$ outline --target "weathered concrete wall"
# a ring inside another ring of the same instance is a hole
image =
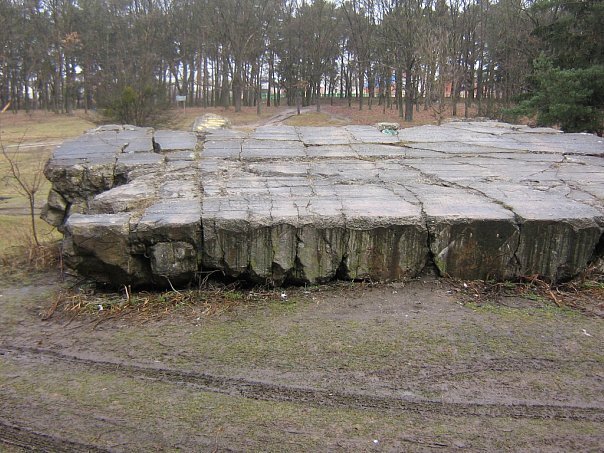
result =
[[[226,277],[273,283],[318,283],[336,278],[386,281],[415,276],[431,261],[443,275],[467,279],[507,279],[536,274],[552,280],[573,277],[604,249],[604,145],[598,137],[582,134],[562,134],[550,129],[534,129],[493,122],[454,122],[441,127],[427,126],[399,130],[397,136],[384,135],[371,126],[351,126],[342,128],[262,127],[249,134],[226,129],[209,132],[202,141],[194,133],[162,131],[126,126],[104,126],[58,147],[44,172],[53,185],[43,217],[65,233],[65,262],[81,274],[109,284],[159,285],[184,284],[216,271]],[[162,148],[153,150],[152,137]]]

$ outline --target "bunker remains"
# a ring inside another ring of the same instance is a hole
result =
[[[553,281],[570,278],[580,272],[604,250],[604,145],[599,137],[585,134],[563,134],[553,129],[524,127],[486,120],[402,129],[391,137],[370,126],[324,127],[265,126],[251,132],[217,129],[200,134],[123,126],[102,126],[58,147],[44,169],[52,187],[42,217],[64,233],[64,263],[80,274],[111,285],[183,285],[212,273],[235,279],[277,284],[323,282],[337,278],[386,281],[415,276],[432,262],[441,274],[463,279],[509,279],[536,274]]]

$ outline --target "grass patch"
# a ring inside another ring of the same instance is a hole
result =
[[[0,115],[0,135],[4,144],[7,145],[17,144],[22,141],[31,142],[35,141],[56,140],[62,140],[67,138],[76,137],[80,135],[87,130],[95,126],[98,117],[92,113],[85,114],[79,111],[71,115],[63,114],[56,114],[44,111],[35,111],[30,113],[20,112],[16,114],[6,112]]]
[[[232,287],[212,286],[202,289],[163,292],[105,293],[82,290],[62,291],[49,313],[71,317],[90,317],[95,326],[110,320],[128,319],[131,324],[153,320],[164,321],[159,329],[163,337],[173,337],[185,351],[195,351],[194,357],[184,353],[173,359],[179,364],[203,360],[215,366],[239,366],[257,368],[297,369],[301,366],[322,369],[338,369],[350,372],[377,372],[390,369],[401,363],[416,364],[420,357],[423,364],[434,364],[470,361],[484,353],[505,357],[532,353],[539,349],[544,356],[558,357],[560,344],[568,344],[577,355],[588,354],[596,337],[583,336],[581,328],[593,333],[596,320],[584,317],[576,310],[550,303],[535,304],[525,299],[522,306],[511,306],[487,300],[466,300],[464,306],[472,311],[454,322],[433,321],[422,319],[401,323],[400,317],[381,319],[350,319],[316,314],[316,296],[323,290],[328,291],[327,297],[346,297],[347,292],[358,293],[359,285],[341,284],[325,289],[288,289],[288,301],[281,300],[281,292],[269,289],[238,290]],[[117,333],[112,340],[119,344],[144,345],[154,334],[128,329]],[[176,326],[165,325],[165,318],[178,314],[180,319]],[[562,335],[556,326],[563,321],[571,333]],[[561,338],[544,346],[543,335]],[[187,335],[182,335],[183,316],[188,330]]]
[[[418,357],[422,357],[422,363],[439,363],[443,360],[453,361],[459,358],[459,350],[448,343],[445,332],[429,332],[411,325],[401,325],[399,320],[388,321],[378,324],[353,320],[339,320],[335,322],[331,317],[321,318],[313,316],[314,304],[306,301],[284,304],[279,301],[269,300],[261,304],[239,306],[224,316],[207,319],[199,319],[187,328],[187,335],[182,335],[182,324],[161,327],[164,337],[174,335],[183,351],[179,356],[166,358],[180,365],[201,360],[211,365],[260,369],[271,368],[281,370],[317,369],[322,370],[332,369],[347,372],[371,372],[391,368],[401,363],[416,363]],[[147,335],[134,330],[119,330],[111,340],[121,344],[141,345],[147,343]],[[161,354],[163,346],[152,353]],[[190,358],[188,351],[195,351]]]
[[[28,200],[17,186],[17,182],[10,174],[10,166],[4,156],[0,156],[0,191],[2,195],[0,202],[0,273],[4,279],[15,281],[26,280],[29,272],[43,270],[56,266],[58,253],[56,241],[60,236],[55,228],[38,218],[38,212],[45,202],[51,184],[41,175],[45,163],[50,156],[55,142],[59,142],[67,138],[78,136],[88,129],[95,126],[93,114],[78,113],[71,115],[60,115],[42,111],[36,111],[29,114],[24,112],[0,114],[0,141],[13,162],[17,165],[21,178],[29,184],[36,176],[41,177],[42,183],[36,193],[36,216],[35,221],[41,245],[36,247],[32,239],[30,214]],[[40,142],[53,142],[49,146],[31,145]]]
[[[33,242],[31,235],[31,221],[29,215],[0,215],[0,260],[7,260],[12,261],[14,258],[22,253],[24,248],[28,250]],[[40,241],[45,244],[52,244],[61,238],[61,234],[52,226],[37,217],[36,218],[36,225]]]
[[[22,244],[12,247],[10,252],[0,255],[0,279],[6,283],[10,283],[27,284],[35,274],[50,270],[54,270],[58,269],[60,261],[60,246],[59,242],[49,242],[36,245],[30,240],[26,246]]]

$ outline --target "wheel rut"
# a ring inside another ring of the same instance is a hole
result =
[[[409,412],[423,415],[436,414],[458,417],[505,417],[523,419],[541,419],[580,420],[604,422],[604,408],[566,405],[538,404],[505,404],[475,401],[454,402],[417,398],[402,398],[341,391],[334,391],[309,387],[298,387],[175,369],[152,367],[117,362],[92,360],[45,349],[6,345],[0,348],[0,356],[23,358],[59,363],[69,366],[81,367],[100,372],[116,373],[128,378],[161,382],[181,386],[191,386],[204,391],[258,400],[270,401],[289,402],[314,406],[356,409],[368,409],[391,412]]]
[[[5,421],[0,420],[0,446],[3,444],[26,449],[32,451],[37,451],[63,453],[71,452],[80,453],[78,452],[103,453],[110,451],[90,444],[84,444],[63,439],[49,434],[38,432],[17,426]]]

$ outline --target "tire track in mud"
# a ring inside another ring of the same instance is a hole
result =
[[[106,361],[98,361],[65,354],[53,350],[6,345],[0,348],[0,355],[35,358],[87,368],[101,372],[116,373],[128,378],[168,383],[173,385],[192,386],[204,391],[258,400],[268,401],[289,402],[314,406],[355,409],[369,409],[394,412],[410,412],[422,415],[436,414],[458,417],[505,417],[523,419],[581,420],[599,422],[604,422],[604,408],[545,404],[506,404],[475,401],[467,402],[448,402],[418,398],[408,399],[320,389],[308,387],[298,387],[215,375],[167,368],[160,368]]]
[[[600,369],[600,363],[595,360],[559,360],[547,358],[528,357],[522,358],[491,358],[483,359],[478,362],[474,362],[461,365],[445,365],[441,367],[430,366],[423,369],[419,377],[411,380],[414,383],[419,383],[427,381],[432,382],[437,382],[456,377],[487,372],[509,372],[542,371],[559,370],[563,367],[569,367],[584,366],[595,369]]]
[[[109,451],[90,444],[84,444],[63,439],[47,434],[37,432],[22,428],[0,420],[0,447],[2,444],[30,450],[38,451],[64,453],[75,452],[105,453]]]

